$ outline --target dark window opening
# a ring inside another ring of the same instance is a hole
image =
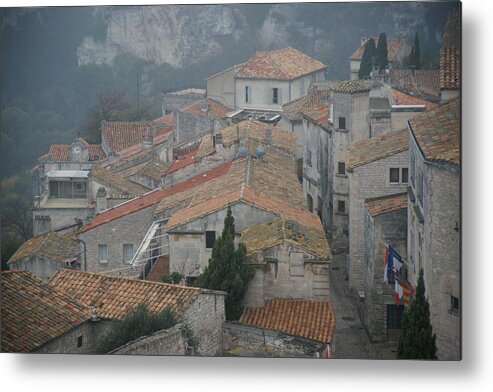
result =
[[[308,193],[307,198],[307,206],[309,211],[312,212],[313,212],[313,198]]]
[[[216,234],[215,231],[206,231],[206,248],[209,249],[213,248],[213,246],[215,239]]]
[[[82,347],[83,343],[83,337],[82,335],[78,337],[77,340],[77,348],[78,348]]]
[[[346,201],[340,200],[338,202],[338,212],[341,213],[345,213],[345,202]]]
[[[278,104],[276,103],[278,103],[278,88],[273,88],[272,91],[272,103]]]
[[[338,118],[339,124],[339,129],[346,129],[346,121],[345,117],[340,117]]]
[[[338,174],[345,175],[346,171],[345,170],[345,162],[338,162]]]
[[[187,286],[193,286],[194,284],[197,279],[197,277],[195,276],[186,276],[185,278],[185,282]]]
[[[251,101],[251,87],[249,86],[245,86],[245,101],[246,103],[250,103]]]
[[[402,183],[408,183],[408,168],[402,168],[402,175],[401,177]]]
[[[454,296],[450,296],[451,300],[451,312],[455,313],[459,313],[459,298],[458,298]]]
[[[399,183],[399,168],[390,168],[390,183]]]
[[[398,340],[401,327],[401,322],[405,307],[402,305],[391,305],[387,305],[387,340]]]

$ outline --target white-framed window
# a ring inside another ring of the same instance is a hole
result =
[[[134,255],[134,251],[133,244],[123,244],[123,262],[126,264],[130,264],[132,260]]]
[[[245,103],[251,103],[251,86],[245,86]]]
[[[108,245],[106,244],[99,244],[98,246],[99,262],[102,264],[106,264],[108,261]]]
[[[408,168],[389,168],[389,183],[392,184],[407,184],[408,182]]]

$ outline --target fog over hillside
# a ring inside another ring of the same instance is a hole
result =
[[[437,59],[448,11],[458,7],[456,2],[434,3],[373,3],[216,5],[189,5],[12,9],[2,9],[2,177],[12,176],[32,167],[39,156],[47,152],[50,144],[70,142],[78,133],[83,135],[87,123],[88,111],[102,92],[122,91],[134,105],[137,100],[137,77],[141,99],[148,98],[147,118],[159,115],[160,93],[186,87],[204,87],[204,78],[231,65],[243,62],[258,50],[269,50],[292,46],[328,64],[328,79],[347,79],[349,75],[349,56],[359,46],[360,38],[385,32],[388,37],[407,37],[412,44],[415,33],[419,32],[422,53],[427,54],[430,64]]]

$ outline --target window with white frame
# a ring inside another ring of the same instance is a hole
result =
[[[123,244],[123,262],[126,264],[130,264],[133,258],[134,254],[134,249],[133,244]]]
[[[392,184],[407,184],[408,182],[408,168],[390,168],[389,171],[389,183]]]
[[[99,262],[102,264],[106,264],[108,261],[108,245],[106,244],[99,244],[98,246]]]

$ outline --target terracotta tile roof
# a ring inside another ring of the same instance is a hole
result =
[[[438,99],[440,92],[440,70],[422,70],[400,69],[395,69],[393,68],[390,70],[389,81],[392,86],[397,89],[425,99]]]
[[[169,171],[170,165],[162,161],[156,162],[153,161],[146,163],[144,167],[135,174],[140,174],[151,178],[156,181],[161,181],[162,177]]]
[[[263,308],[259,308],[247,307],[242,315],[239,322],[267,329],[279,331],[292,335],[325,343],[329,343],[333,342],[335,331],[335,316],[330,303],[323,301],[289,300],[274,299],[272,300],[267,300]]]
[[[90,318],[91,314],[90,308],[78,302],[64,293],[58,291],[46,284],[40,279],[27,271],[9,271],[0,273],[2,299],[1,306],[1,321],[2,325],[1,352],[31,352],[80,325]]]
[[[245,140],[254,142],[256,148],[258,144],[269,145],[278,150],[291,154],[295,153],[298,140],[297,136],[293,133],[285,131],[279,128],[268,124],[253,120],[246,120],[236,124],[225,128],[221,130],[223,146],[228,147],[239,142],[239,140]],[[272,131],[272,140],[268,140],[267,135],[270,128]]]
[[[286,243],[301,249],[314,256],[323,260],[327,260],[331,259],[331,252],[324,231],[316,228],[298,224],[297,222],[287,219],[278,219],[271,222],[250,227],[242,232],[241,241],[246,245],[247,251],[247,255],[252,255],[282,243]]]
[[[207,104],[207,110],[203,111],[200,107],[204,104],[202,102],[196,103],[182,109],[179,111],[192,115],[202,117],[207,117],[215,119],[224,118],[227,114],[233,110],[233,109],[222,104],[210,98],[208,98],[203,101]]]
[[[109,122],[103,121],[101,124],[101,132],[103,140],[107,141],[110,151],[114,153],[119,152],[133,145],[141,143],[145,132],[149,130],[153,132],[155,137],[160,137],[167,134],[173,130],[174,126],[174,122],[173,115],[171,114],[151,121],[129,122]]]
[[[302,121],[302,111],[306,109],[319,106],[328,102],[330,95],[330,90],[319,90],[314,93],[303,96],[297,99],[283,105],[282,108],[283,110],[281,116],[286,119],[290,121]]]
[[[365,207],[371,216],[375,217],[386,213],[398,211],[404,209],[408,208],[408,198],[407,193],[400,193],[402,194],[391,195],[380,197],[368,199],[365,200]]]
[[[69,161],[70,145],[66,144],[52,144],[48,153],[39,158],[40,161],[63,162]],[[87,143],[84,139],[78,138],[77,140],[84,144],[88,148],[89,161],[99,161],[104,159],[105,155],[101,145],[95,145]]]
[[[148,189],[142,186],[132,182],[128,180],[120,173],[113,172],[98,165],[92,170],[91,176],[104,185],[109,187],[118,193],[126,194],[136,196],[145,193]]]
[[[236,75],[237,78],[250,78],[263,79],[286,80],[291,80],[327,68],[324,64],[312,58],[293,48],[288,47],[284,49],[267,52],[257,52],[248,60],[240,71]]]
[[[201,292],[210,292],[199,288],[175,285],[121,277],[112,277],[104,275],[71,270],[60,270],[50,280],[49,285],[54,288],[71,296],[80,302],[95,308],[98,316],[104,319],[119,320],[123,319],[127,312],[145,302],[151,312],[158,312],[170,306],[179,316],[193,303]]]
[[[218,167],[196,176],[190,179],[167,188],[154,190],[132,200],[96,215],[94,219],[88,224],[80,229],[79,233],[83,233],[102,225],[152,206],[172,196],[201,185],[205,183],[221,176],[228,172],[232,162],[230,161]]]
[[[329,125],[330,109],[330,104],[326,105],[318,106],[305,109],[302,111],[302,115],[310,120],[317,125],[329,130],[330,123]]]
[[[409,149],[408,132],[406,129],[375,137],[355,143],[349,148],[348,153],[347,171],[351,172],[356,168],[367,164],[407,150]]]
[[[461,122],[460,113],[460,99],[457,98],[433,110],[421,114],[412,118],[408,122],[415,139],[426,160],[440,162],[450,163],[460,165],[460,126]]]
[[[440,89],[460,89],[461,61],[461,20],[460,11],[449,12],[448,20],[445,29],[443,43],[440,52]]]
[[[8,263],[11,264],[21,260],[27,257],[36,256],[62,263],[75,258],[82,252],[78,242],[63,235],[52,232],[50,233],[30,239],[20,246],[19,248],[9,260]]]
[[[194,149],[194,150],[188,152],[184,154],[177,157],[171,165],[168,170],[166,174],[169,174],[174,172],[180,169],[195,163],[197,160],[197,153],[198,149]]]
[[[357,93],[368,92],[372,89],[368,82],[360,81],[353,81],[342,81],[338,83],[333,86],[333,91],[336,93],[347,93],[352,94]]]
[[[391,62],[395,60],[399,57],[402,51],[406,49],[406,46],[410,51],[411,45],[404,38],[392,39],[387,39],[388,61]],[[361,61],[363,56],[364,48],[364,44],[357,49],[353,52],[349,60]],[[375,47],[378,43],[378,37],[371,37],[375,41]]]
[[[395,105],[424,105],[427,110],[433,109],[439,106],[437,103],[432,102],[410,95],[392,88],[391,90],[391,94],[394,102],[392,103]]]
[[[208,189],[203,189],[192,197],[187,207],[180,210],[171,216],[165,229],[170,230],[218,210],[225,209],[228,205],[242,201],[267,211],[293,220],[301,224],[319,229],[322,227],[319,218],[307,211],[302,190],[296,175],[294,161],[282,160],[282,155],[271,151],[266,154],[265,160],[270,159],[271,164],[267,161],[262,162],[249,158],[239,161],[235,168],[234,175],[226,175],[220,180],[222,184],[218,182],[210,183]],[[240,163],[246,168],[242,172]]]

